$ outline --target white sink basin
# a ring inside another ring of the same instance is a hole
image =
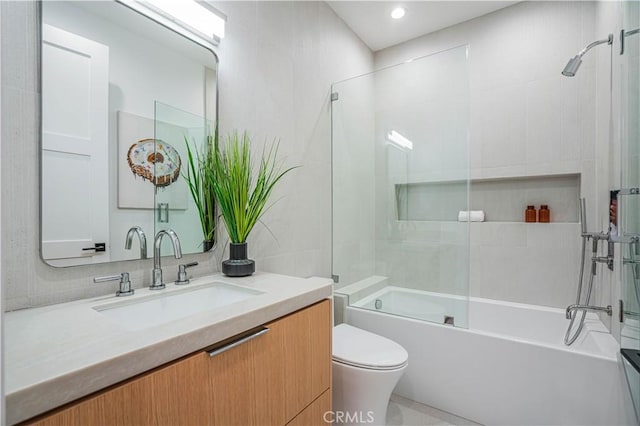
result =
[[[131,330],[140,330],[167,323],[199,313],[226,306],[242,301],[263,293],[257,290],[219,282],[213,283],[171,292],[165,292],[159,289],[160,294],[93,307],[93,309],[115,321],[125,328]]]

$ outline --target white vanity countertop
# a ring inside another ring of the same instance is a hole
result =
[[[167,284],[167,290],[151,291],[147,288],[137,289],[135,295],[122,298],[107,296],[38,308],[10,312],[4,315],[4,365],[7,425],[17,423],[194,352],[331,296],[332,292],[332,280],[325,278],[299,278],[259,272],[244,278],[227,278],[220,274],[195,279],[186,287]],[[264,293],[236,303],[156,326],[134,331],[130,331],[92,308],[96,306],[168,292],[179,291],[213,282],[217,281],[255,289]]]

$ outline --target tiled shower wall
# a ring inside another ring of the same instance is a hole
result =
[[[329,95],[331,82],[370,71],[373,64],[373,54],[323,2],[214,2],[228,16],[227,35],[220,45],[219,114],[221,131],[248,130],[254,137],[257,153],[265,140],[280,139],[280,153],[288,165],[303,165],[285,179],[272,198],[277,201],[264,220],[275,237],[259,225],[250,238],[249,255],[255,259],[259,270],[304,276],[313,275],[329,276],[331,247],[330,174],[330,118]],[[152,266],[150,260],[58,269],[47,266],[39,258],[38,88],[37,67],[38,41],[35,1],[0,2],[0,35],[2,100],[2,254],[2,281],[5,311],[113,293],[117,284],[96,285],[91,277],[129,271],[135,288],[149,285]],[[195,277],[217,271],[222,254],[219,248],[213,256],[209,254],[185,256],[180,262],[200,261],[193,271]],[[169,274],[178,261],[168,258],[162,263]]]
[[[586,197],[590,230],[602,230],[604,225],[596,211],[598,200],[596,181],[596,103],[609,104],[608,94],[595,91],[601,79],[609,80],[596,65],[596,55],[587,55],[576,78],[562,77],[561,72],[569,58],[596,38],[596,2],[524,2],[376,53],[376,69],[465,44],[469,45],[468,66],[471,97],[470,104],[469,145],[470,177],[474,179],[514,178],[551,175],[579,176],[580,195]],[[580,255],[579,228],[574,206],[572,217],[567,223],[529,224],[504,220],[471,224],[470,294],[474,296],[557,307],[564,307],[574,302]],[[444,273],[454,267],[465,267],[456,263],[457,253],[451,250],[430,261],[425,260],[423,252],[407,265],[406,277],[423,277],[428,274],[439,278],[401,284],[428,290],[447,291],[453,272]],[[455,241],[467,231],[454,223],[430,229],[416,222],[413,226]],[[517,189],[517,180],[510,180],[508,192],[493,197],[493,210],[513,210],[511,192]],[[542,202],[538,200],[520,200],[522,213],[527,203]],[[405,246],[412,247],[412,237],[406,235]],[[609,47],[599,47],[604,54]],[[597,144],[607,144],[606,140],[599,140]],[[479,198],[473,193],[470,201]],[[554,205],[549,203],[553,214]]]

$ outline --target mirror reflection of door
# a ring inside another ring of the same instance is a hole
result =
[[[100,263],[108,260],[109,252],[96,249],[96,244],[104,244],[107,250],[109,246],[108,204],[109,200],[108,177],[108,90],[109,48],[99,43],[45,24],[43,28],[42,65],[42,106],[43,110],[42,137],[42,212],[42,258],[57,266],[62,266],[92,263],[97,256]]]
[[[42,138],[41,253],[44,261],[53,266],[68,266],[137,259],[153,256],[153,236],[161,229],[170,225],[181,239],[183,254],[203,252],[203,241],[197,210],[185,187],[181,169],[157,170],[171,164],[148,152],[149,142],[153,152],[155,107],[157,101],[213,122],[217,113],[217,58],[210,45],[189,38],[118,2],[112,1],[42,1]],[[165,212],[171,216],[171,223],[156,224],[156,171],[161,182],[169,176],[171,184],[160,187],[159,203],[170,203]],[[180,153],[186,148],[184,136],[164,135],[167,143]],[[128,238],[131,228],[144,231]],[[105,251],[91,250],[101,243]],[[165,200],[172,191],[177,196]]]

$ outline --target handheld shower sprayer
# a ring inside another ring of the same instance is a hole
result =
[[[597,263],[610,262],[609,256],[605,257],[598,257],[598,245],[600,241],[609,241],[609,233],[587,232],[587,222],[586,199],[580,198],[578,206],[582,244],[580,265],[576,299],[576,303],[567,307],[566,312],[566,318],[570,321],[564,339],[565,344],[570,345],[578,338],[584,325],[587,312],[604,312],[611,317],[612,309],[610,305],[603,307],[590,305],[590,301],[595,277],[597,272]],[[583,297],[584,272],[586,261],[586,257],[587,243],[590,238],[592,242],[591,259],[591,266],[585,293]],[[577,320],[577,324],[574,328],[574,326]],[[584,50],[588,50],[589,46]]]
[[[596,41],[590,44],[580,51],[575,57],[571,58],[567,64],[561,74],[568,77],[574,77],[578,70],[582,62],[582,57],[592,48],[598,45],[606,43],[611,46],[613,42],[613,34],[609,34],[606,39]]]
[[[584,198],[580,198],[579,201],[579,217],[581,228],[581,234],[584,235],[587,233],[587,228],[586,207],[586,199]]]

